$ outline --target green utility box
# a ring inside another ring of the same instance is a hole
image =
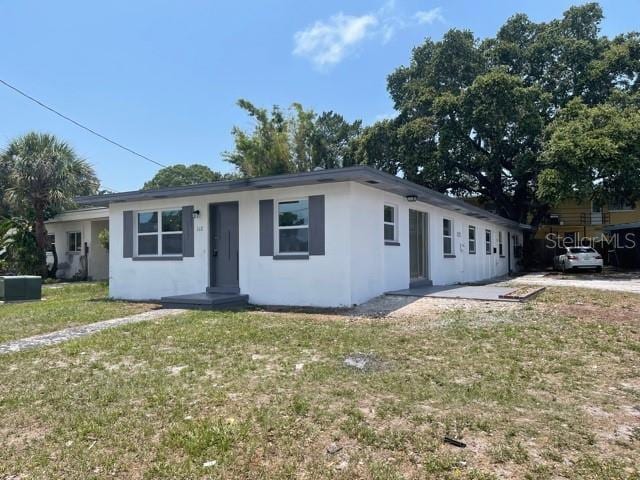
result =
[[[41,299],[41,294],[42,278],[39,276],[0,276],[0,300],[5,301],[13,301],[36,300]]]

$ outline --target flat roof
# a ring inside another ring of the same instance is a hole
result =
[[[451,197],[428,188],[368,166],[355,166],[346,168],[318,170],[307,172],[250,178],[151,190],[141,190],[75,198],[79,205],[107,206],[113,203],[121,203],[171,198],[197,196],[235,192],[310,185],[321,183],[353,182],[402,196],[416,196],[419,201],[473,217],[513,228],[530,229],[528,226],[487,211],[456,198]]]

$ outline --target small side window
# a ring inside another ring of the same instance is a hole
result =
[[[67,232],[68,246],[68,252],[76,253],[77,252],[81,252],[82,248],[81,232]]]
[[[504,256],[503,249],[503,233],[504,232],[500,231],[498,233],[498,244],[499,254],[501,257]]]
[[[492,252],[492,234],[491,230],[486,229],[488,230],[485,230],[485,253],[490,255]]]
[[[453,221],[444,217],[443,222],[443,255],[453,255]]]
[[[384,242],[397,242],[397,211],[395,206],[389,205],[384,205]]]
[[[470,225],[468,228],[468,240],[469,254],[475,254],[476,252],[476,230],[475,226]]]

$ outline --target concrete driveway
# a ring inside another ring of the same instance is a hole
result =
[[[551,287],[573,287],[636,293],[640,293],[640,272],[605,272],[601,273],[571,273],[563,274],[555,272],[543,272],[531,273],[518,277],[509,280],[508,284],[521,284]]]

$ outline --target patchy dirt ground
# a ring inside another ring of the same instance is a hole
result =
[[[440,317],[442,313],[450,310],[477,311],[479,314],[498,311],[512,311],[522,307],[520,303],[510,302],[480,301],[475,300],[453,299],[426,297],[422,298],[418,297],[383,295],[357,307],[349,312],[352,316],[403,318],[419,318],[423,320],[434,320]]]
[[[0,356],[0,439],[6,439],[0,452],[0,478],[84,478],[357,479],[490,479],[557,480],[562,478],[633,480],[640,478],[640,294],[553,287],[526,303],[479,302],[454,299],[383,297],[352,311],[296,311],[190,312],[162,321],[128,325],[53,347]],[[466,449],[444,443],[444,435],[466,442]],[[374,359],[378,368],[358,368],[362,360]]]

